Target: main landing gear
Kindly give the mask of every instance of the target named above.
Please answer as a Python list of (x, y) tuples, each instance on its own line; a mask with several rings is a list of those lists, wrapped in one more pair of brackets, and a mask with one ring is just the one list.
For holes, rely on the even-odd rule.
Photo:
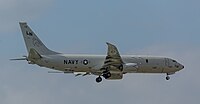
[(169, 80), (170, 79), (169, 75), (171, 74), (167, 73), (166, 80)]
[[(111, 77), (111, 73), (108, 71), (104, 71), (102, 75), (105, 79), (107, 79)], [(102, 79), (100, 75), (99, 77), (96, 78), (96, 82), (99, 83), (103, 80)]]
[(100, 75), (99, 77), (96, 78), (96, 82), (99, 83), (103, 80), (102, 79)]

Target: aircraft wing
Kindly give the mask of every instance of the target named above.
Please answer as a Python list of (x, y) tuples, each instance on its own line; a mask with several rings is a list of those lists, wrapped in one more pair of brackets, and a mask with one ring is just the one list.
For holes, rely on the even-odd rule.
[(105, 60), (104, 63), (102, 70), (112, 71), (116, 71), (121, 72), (123, 69), (123, 64), (122, 66), (123, 62), (122, 59), (116, 46), (112, 45), (114, 44), (107, 43), (108, 47), (107, 55)]

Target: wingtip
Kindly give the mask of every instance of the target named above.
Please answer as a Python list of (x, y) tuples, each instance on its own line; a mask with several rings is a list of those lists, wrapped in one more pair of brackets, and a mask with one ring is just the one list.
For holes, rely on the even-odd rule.
[(111, 45), (114, 46), (114, 45), (108, 42), (106, 42), (107, 45)]
[(111, 43), (107, 42), (106, 43), (107, 45), (111, 45)]
[(107, 46), (109, 43), (110, 42), (106, 42)]
[(23, 60), (27, 60), (27, 58), (18, 58), (14, 59), (8, 59), (11, 61)]

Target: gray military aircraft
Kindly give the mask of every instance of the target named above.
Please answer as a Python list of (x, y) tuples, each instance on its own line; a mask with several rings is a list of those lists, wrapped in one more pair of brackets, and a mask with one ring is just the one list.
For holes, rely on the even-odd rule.
[(176, 61), (176, 60), (164, 57), (143, 56), (127, 55), (120, 55), (118, 50), (116, 46), (112, 44), (108, 43), (107, 44), (108, 46), (107, 55), (94, 55), (72, 54), (65, 54), (56, 52), (48, 49), (36, 35), (30, 28), (27, 24), (26, 22), (19, 22), (20, 25), (26, 46), (28, 54), (28, 56), (24, 56), (23, 58), (13, 59), (10, 60), (27, 60), (29, 64), (36, 64), (42, 67), (50, 68), (55, 70), (57, 71), (51, 71), (51, 73), (73, 73), (77, 76), (82, 75), (82, 76), (89, 75), (94, 75), (99, 76), (96, 78), (96, 82), (98, 83), (102, 81), (102, 77), (106, 79), (113, 80), (122, 79), (124, 74), (129, 73), (162, 73), (166, 74), (166, 80), (170, 79), (169, 75), (173, 74), (178, 71), (184, 68), (184, 66)]

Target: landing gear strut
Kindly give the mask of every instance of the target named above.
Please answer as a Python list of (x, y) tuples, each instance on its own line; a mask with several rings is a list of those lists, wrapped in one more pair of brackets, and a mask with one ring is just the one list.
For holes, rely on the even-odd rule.
[(96, 82), (99, 83), (103, 80), (102, 79), (100, 76), (96, 78)]
[(168, 73), (167, 72), (166, 80), (169, 80), (170, 78)]

